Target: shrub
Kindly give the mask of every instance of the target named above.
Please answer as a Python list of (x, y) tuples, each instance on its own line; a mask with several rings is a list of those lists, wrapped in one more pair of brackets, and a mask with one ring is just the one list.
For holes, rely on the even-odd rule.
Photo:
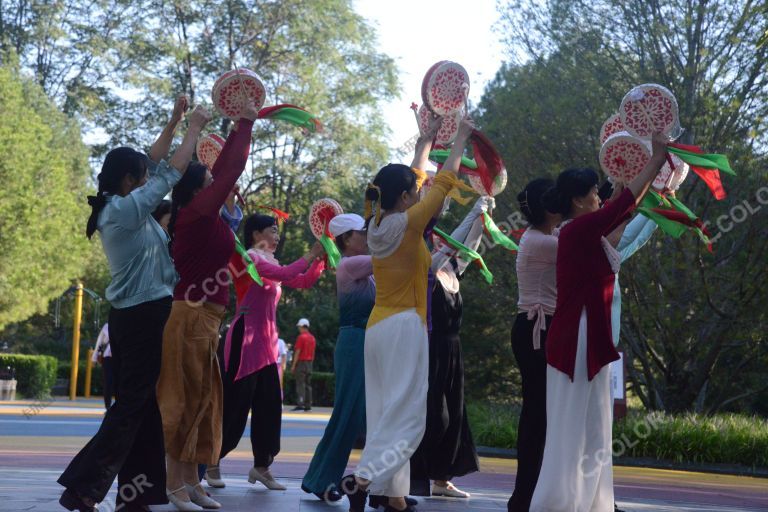
[(9, 366), (14, 368), (17, 382), (17, 392), (25, 397), (32, 398), (42, 398), (50, 395), (51, 389), (55, 383), (57, 368), (57, 360), (51, 356), (39, 355), (5, 354), (0, 354), (0, 367), (4, 368)]
[[(334, 402), (335, 384), (335, 374), (328, 372), (313, 372), (311, 380), (313, 395), (312, 402), (314, 406), (332, 407)], [(297, 399), (295, 390), (296, 386), (294, 376), (290, 371), (290, 366), (286, 371), (284, 381), (284, 402), (287, 404), (297, 404)]]
[[(91, 391), (91, 396), (100, 396), (103, 392), (103, 388), (102, 367), (94, 362), (92, 368)], [(80, 359), (78, 367), (77, 387), (76, 396), (84, 396), (86, 367), (86, 360)], [(71, 372), (71, 361), (59, 361), (59, 365), (57, 375), (58, 379), (65, 379), (67, 382), (67, 394), (68, 394), (70, 374)]]

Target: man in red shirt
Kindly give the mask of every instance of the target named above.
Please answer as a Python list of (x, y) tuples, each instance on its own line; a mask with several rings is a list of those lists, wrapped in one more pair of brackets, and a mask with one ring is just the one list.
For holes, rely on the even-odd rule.
[(301, 318), (297, 324), (300, 333), (295, 343), (293, 361), (291, 370), (296, 376), (297, 405), (292, 411), (307, 411), (311, 410), (312, 395), (311, 380), (312, 366), (314, 358), (316, 343), (315, 337), (309, 331), (309, 321), (305, 318)]

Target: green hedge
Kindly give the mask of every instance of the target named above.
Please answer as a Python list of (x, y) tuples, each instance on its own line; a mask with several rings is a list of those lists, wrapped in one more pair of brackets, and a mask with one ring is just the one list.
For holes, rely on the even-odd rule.
[(40, 398), (48, 396), (56, 380), (57, 361), (53, 356), (37, 355), (9, 354), (0, 354), (0, 368), (12, 367), (15, 371), (17, 383), (17, 393), (27, 398)]
[[(91, 396), (100, 396), (103, 392), (102, 366), (93, 362), (92, 370), (91, 391)], [(84, 396), (84, 389), (86, 369), (86, 361), (81, 359), (78, 366), (77, 389), (77, 396)], [(58, 379), (65, 379), (69, 382), (71, 367), (71, 361), (59, 361), (59, 365), (57, 375)], [(69, 388), (67, 383), (67, 393)]]
[[(311, 380), (313, 395), (313, 405), (321, 407), (333, 407), (335, 388), (335, 374), (328, 372), (313, 372)], [(284, 382), (284, 403), (289, 404), (297, 404), (295, 380), (293, 375), (290, 371), (290, 366), (286, 371)]]
[[(616, 457), (650, 458), (677, 463), (722, 464), (733, 464), (756, 468), (768, 468), (768, 420), (759, 417), (734, 414), (723, 414), (707, 416), (690, 413), (681, 415), (670, 415), (659, 412), (631, 410), (627, 417), (614, 423), (613, 432), (613, 450)], [(519, 406), (482, 404), (468, 404), (468, 414), (476, 445), (510, 449), (516, 449)]]

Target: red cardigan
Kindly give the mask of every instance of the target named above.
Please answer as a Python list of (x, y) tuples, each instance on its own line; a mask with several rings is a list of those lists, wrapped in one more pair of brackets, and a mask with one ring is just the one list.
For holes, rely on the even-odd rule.
[(559, 231), (556, 271), (557, 289), (557, 305), (547, 337), (546, 355), (548, 364), (569, 376), (573, 382), (578, 339), (578, 331), (582, 309), (586, 308), (587, 324), (587, 359), (588, 379), (592, 380), (602, 367), (619, 358), (612, 341), (611, 324), (611, 306), (615, 277), (601, 243), (601, 237), (609, 234), (620, 224), (635, 207), (635, 199), (630, 190), (626, 188), (615, 200), (608, 203), (598, 211), (578, 217), (567, 224)]

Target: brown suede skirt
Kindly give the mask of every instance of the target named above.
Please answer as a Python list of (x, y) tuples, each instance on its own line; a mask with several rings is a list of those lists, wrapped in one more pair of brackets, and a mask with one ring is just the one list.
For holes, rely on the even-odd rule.
[(209, 303), (197, 304), (174, 300), (171, 312), (164, 330), (161, 371), (157, 386), (157, 397), (162, 418), (166, 453), (173, 458), (184, 462), (213, 465), (218, 462), (222, 440), (222, 423), (223, 413), (222, 382), (216, 353), (219, 341), (219, 328), (225, 312), (224, 306)]

